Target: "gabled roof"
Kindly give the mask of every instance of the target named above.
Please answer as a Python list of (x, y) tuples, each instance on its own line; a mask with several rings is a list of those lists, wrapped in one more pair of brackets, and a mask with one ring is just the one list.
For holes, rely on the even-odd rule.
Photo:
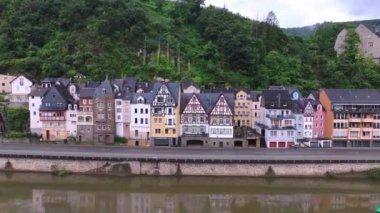
[(371, 24), (362, 23), (363, 27), (364, 26), (374, 34), (379, 37), (380, 37), (380, 26), (370, 25)]
[(130, 89), (126, 89), (122, 91), (117, 93), (116, 95), (116, 99), (120, 99), (127, 100), (131, 101), (133, 97), (133, 95), (134, 93), (130, 91), (128, 90)]
[(112, 86), (111, 82), (108, 78), (101, 82), (101, 84), (95, 89), (94, 96), (95, 97), (112, 96), (114, 96), (113, 86)]
[(40, 110), (63, 110), (67, 109), (67, 104), (76, 102), (63, 85), (53, 85), (51, 88), (50, 87), (42, 100), (42, 103), (40, 107)]
[(145, 101), (144, 105), (145, 104), (151, 104), (154, 98), (154, 94), (150, 92), (151, 93), (133, 93), (133, 96), (131, 102), (133, 104), (137, 104), (137, 100), (139, 97), (143, 97)]
[(20, 75), (16, 77), (12, 80), (9, 82), (11, 83), (20, 77), (23, 77), (33, 83), (34, 83), (34, 81), (28, 78), (23, 75)]
[(154, 83), (153, 88), (153, 92), (155, 97), (157, 95), (161, 87), (161, 86), (165, 84), (167, 87), (174, 100), (175, 104), (178, 104), (179, 99), (180, 85), (177, 83), (169, 83), (164, 82), (160, 83)]
[(359, 105), (370, 104), (380, 104), (380, 94), (377, 90), (373, 89), (324, 89), (324, 90), (332, 103), (335, 104), (355, 104)]

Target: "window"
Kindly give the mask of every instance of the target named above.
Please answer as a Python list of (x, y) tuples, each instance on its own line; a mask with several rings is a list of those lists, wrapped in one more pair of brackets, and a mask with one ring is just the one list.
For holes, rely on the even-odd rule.
[(277, 131), (270, 131), (270, 136), (275, 137), (277, 136)]
[(168, 119), (168, 125), (173, 125), (172, 119)]
[(162, 103), (164, 101), (163, 97), (157, 97), (157, 101), (158, 103)]
[(159, 129), (155, 129), (155, 134), (161, 134), (161, 130)]
[(105, 117), (105, 115), (100, 113), (98, 115), (97, 113), (97, 118), (100, 119), (104, 119)]
[(20, 86), (24, 86), (24, 79), (21, 77), (19, 82)]
[(168, 129), (165, 129), (165, 134), (168, 134)]
[(145, 124), (148, 124), (148, 118), (145, 118)]
[(143, 124), (144, 123), (144, 119), (142, 118), (140, 118), (140, 124)]
[(168, 112), (169, 115), (174, 114), (172, 112), (172, 108), (170, 108), (169, 107)]
[(35, 112), (34, 110), (33, 115), (36, 115), (36, 111)]
[(135, 119), (135, 124), (139, 123), (138, 122), (138, 119), (136, 117)]
[(135, 137), (138, 137), (138, 130), (135, 130)]
[(141, 107), (140, 112), (141, 115), (142, 113), (143, 115), (144, 111)]
[(134, 111), (137, 115), (138, 112), (137, 107), (136, 109), (135, 107)]
[(117, 101), (116, 104), (117, 105), (119, 106), (123, 104), (122, 103), (121, 101)]
[(173, 134), (176, 134), (176, 129), (173, 129)]
[(117, 117), (118, 120), (121, 120), (121, 116), (119, 114)]
[(145, 109), (145, 114), (148, 114), (148, 109)]
[(374, 43), (372, 42), (368, 42), (368, 46), (371, 47), (375, 46), (374, 45)]
[(116, 112), (119, 113), (123, 112), (122, 111), (122, 109), (121, 108), (117, 108)]
[(85, 99), (82, 100), (82, 101), (84, 105), (87, 104), (87, 100)]

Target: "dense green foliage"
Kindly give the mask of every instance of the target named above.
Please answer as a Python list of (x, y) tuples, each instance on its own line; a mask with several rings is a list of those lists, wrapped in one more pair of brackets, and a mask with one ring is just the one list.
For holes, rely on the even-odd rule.
[(19, 108), (7, 107), (5, 113), (6, 111), (6, 120), (7, 124), (6, 125), (8, 133), (13, 131), (16, 132), (24, 132), (27, 128), (29, 117), (29, 110), (26, 108), (21, 107)]
[(81, 73), (95, 80), (103, 79), (107, 71), (111, 77), (135, 76), (140, 80), (152, 81), (154, 77), (168, 78), (174, 81), (185, 79), (191, 79), (204, 86), (212, 86), (216, 83), (225, 82), (227, 86), (248, 87), (254, 89), (261, 89), (273, 84), (292, 85), (306, 92), (321, 87), (361, 88), (366, 87), (380, 88), (379, 84), (376, 80), (379, 74), (379, 67), (369, 60), (359, 55), (356, 48), (350, 48), (338, 59), (333, 49), (335, 39), (340, 30), (349, 26), (345, 24), (321, 25), (309, 39), (285, 34), (278, 26), (278, 20), (274, 13), (269, 13), (265, 21), (257, 22), (232, 13), (225, 9), (203, 6), (203, 0), (184, 0), (176, 1), (154, 0), (114, 0), (110, 1), (96, 0), (2, 0), (0, 4), (0, 72), (22, 73), (37, 78), (48, 76), (61, 76), (72, 77), (77, 73)]

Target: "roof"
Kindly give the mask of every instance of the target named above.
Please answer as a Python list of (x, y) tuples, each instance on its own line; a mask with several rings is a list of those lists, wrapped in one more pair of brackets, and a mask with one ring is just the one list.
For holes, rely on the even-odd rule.
[[(207, 89), (201, 91), (204, 93), (231, 93), (235, 94), (241, 89), (235, 88), (210, 88), (212, 89)], [(247, 90), (243, 89), (245, 90), (243, 91), (249, 91)]]
[(48, 77), (46, 78), (42, 80), (41, 79), (41, 83), (47, 83), (56, 84), (54, 83), (59, 82), (61, 83), (66, 87), (71, 83), (71, 79), (59, 77)]
[(131, 103), (133, 104), (137, 104), (137, 101), (138, 97), (143, 97), (145, 101), (144, 105), (145, 104), (151, 104), (154, 98), (154, 94), (151, 92), (147, 93), (133, 93), (132, 95), (132, 99)]
[(135, 91), (140, 90), (138, 89), (142, 89), (145, 93), (153, 91), (153, 87), (154, 85), (153, 83), (143, 82), (139, 82), (135, 83)]
[(29, 95), (30, 96), (44, 96), (48, 90), (48, 88), (36, 87), (32, 89)]
[(380, 37), (380, 26), (370, 25), (371, 24), (362, 23), (363, 27), (364, 26), (373, 33), (379, 37)]
[(23, 77), (33, 83), (34, 83), (34, 81), (28, 78), (23, 75), (20, 75), (16, 77), (12, 80), (9, 82), (11, 83), (20, 77)]
[(93, 81), (89, 81), (91, 82), (88, 82), (85, 86), (89, 88), (95, 88), (99, 86), (100, 84), (100, 82)]
[(198, 94), (183, 94), (182, 96), (181, 107), (180, 109), (181, 113), (183, 112), (193, 95), (195, 95), (204, 109), (206, 113), (211, 113), (211, 112), (215, 106), (221, 95), (223, 95), (225, 98), (233, 114), (234, 108), (234, 94), (232, 93), (200, 93)]
[(94, 94), (95, 90), (95, 88), (94, 88), (82, 87), (84, 88), (80, 88), (79, 91), (79, 97), (82, 98), (92, 98)]
[(268, 90), (264, 90), (262, 94), (263, 100), (263, 104), (265, 108), (270, 109), (293, 109), (293, 101), (292, 101), (289, 93), (288, 90), (280, 89), (270, 89)]
[(262, 91), (250, 91), (249, 94), (250, 94), (250, 98), (253, 100), (258, 100), (258, 98), (262, 95)]
[(174, 100), (177, 105), (180, 97), (179, 96), (180, 88), (180, 84), (176, 83), (169, 83), (163, 82), (159, 83), (154, 83), (153, 88), (153, 93), (154, 93), (156, 97), (156, 95), (160, 89), (163, 84), (165, 84), (167, 87)]
[(377, 90), (373, 89), (324, 89), (324, 90), (332, 103), (335, 104), (356, 104), (360, 105), (367, 104), (380, 104), (380, 94)]
[(192, 80), (183, 80), (181, 83), (183, 89), (186, 89), (190, 87), (191, 86), (193, 86), (198, 89), (200, 88), (195, 84), (194, 83)]
[(113, 85), (112, 87), (111, 81), (107, 78), (103, 81), (102, 81), (100, 85), (96, 88), (94, 93), (94, 97), (113, 96), (114, 96)]
[(66, 89), (63, 85), (53, 85), (51, 88), (50, 87), (42, 100), (42, 103), (40, 107), (40, 110), (63, 110), (67, 109), (67, 104), (69, 103), (73, 103), (75, 102), (73, 98)]

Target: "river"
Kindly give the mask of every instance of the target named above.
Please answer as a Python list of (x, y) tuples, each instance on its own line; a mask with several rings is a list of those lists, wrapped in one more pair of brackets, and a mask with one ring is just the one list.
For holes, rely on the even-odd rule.
[(271, 179), (249, 178), (181, 177), (132, 177), (124, 178), (83, 176), (75, 175), (62, 178), (53, 176), (49, 174), (23, 173), (0, 173), (0, 213), (7, 213), (115, 213), (225, 213), (323, 213), (358, 213), (373, 212), (374, 207), (380, 204), (380, 182), (362, 179)]

